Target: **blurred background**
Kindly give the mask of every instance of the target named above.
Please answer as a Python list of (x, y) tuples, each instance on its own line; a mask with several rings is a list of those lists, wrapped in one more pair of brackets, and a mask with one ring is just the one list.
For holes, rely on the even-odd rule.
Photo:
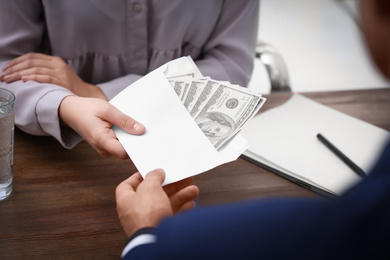
[(294, 92), (302, 92), (380, 88), (390, 87), (390, 83), (377, 71), (366, 50), (359, 26), (359, 18), (357, 0), (260, 0), (260, 17), (258, 33), (258, 53), (255, 59), (255, 67), (248, 87), (263, 94), (269, 94), (272, 87), (283, 89), (287, 86)]

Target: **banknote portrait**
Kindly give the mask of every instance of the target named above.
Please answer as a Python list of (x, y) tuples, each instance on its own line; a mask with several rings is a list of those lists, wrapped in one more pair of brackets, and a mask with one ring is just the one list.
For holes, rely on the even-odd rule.
[(236, 127), (234, 121), (228, 116), (222, 113), (218, 112), (208, 112), (196, 118), (196, 122), (201, 129), (208, 138), (212, 141), (221, 139), (226, 137), (230, 135), (234, 131)]
[(232, 84), (227, 81), (222, 81), (214, 80), (209, 77), (197, 76), (187, 73), (181, 74), (176, 74), (167, 78), (179, 98), (187, 110), (208, 139), (217, 150), (220, 148), (238, 133), (244, 124), (255, 115), (265, 101), (259, 93), (255, 93), (248, 89), (238, 85)]

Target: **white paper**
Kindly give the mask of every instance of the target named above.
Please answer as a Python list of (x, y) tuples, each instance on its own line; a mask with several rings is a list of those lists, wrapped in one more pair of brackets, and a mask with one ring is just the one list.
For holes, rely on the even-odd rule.
[(359, 181), (360, 177), (355, 173), (323, 144), (316, 137), (318, 133), (322, 134), (366, 172), (368, 173), (381, 152), (389, 137), (389, 133), (382, 129), (318, 103), (300, 95), (295, 94), (286, 103), (276, 108), (267, 111), (254, 118), (244, 126), (241, 133), (249, 143), (249, 148), (244, 154), (292, 176), (335, 194), (340, 194), (352, 185)]
[(163, 168), (166, 174), (164, 185), (192, 176), (199, 174), (220, 165), (237, 159), (247, 147), (247, 141), (239, 135), (235, 137), (220, 150), (216, 150), (189, 114), (163, 73), (167, 70), (174, 75), (176, 69), (189, 68), (194, 67), (193, 62), (189, 57), (183, 57), (163, 65), (132, 84), (112, 99), (110, 103), (126, 114), (145, 125), (147, 131), (142, 135), (132, 135), (115, 126), (113, 128), (119, 140), (143, 177), (151, 171), (157, 168)]

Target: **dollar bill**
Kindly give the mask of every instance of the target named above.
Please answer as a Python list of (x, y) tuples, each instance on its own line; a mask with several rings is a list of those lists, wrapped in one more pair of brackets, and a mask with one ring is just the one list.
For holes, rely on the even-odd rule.
[(172, 80), (169, 81), (173, 87), (176, 94), (177, 94), (181, 101), (184, 99), (188, 90), (189, 86), (190, 83), (186, 81), (180, 80), (179, 81), (177, 80), (174, 81)]
[(168, 79), (183, 104), (200, 128), (217, 150), (239, 132), (244, 124), (258, 112), (265, 100), (261, 95), (253, 92), (241, 86), (232, 84), (226, 81), (219, 81), (213, 80), (208, 77), (193, 77), (193, 75), (184, 74), (184, 75), (177, 74), (172, 78)]
[(211, 80), (208, 80), (205, 85), (203, 89), (198, 93), (197, 98), (195, 102), (193, 102), (193, 105), (188, 108), (188, 110), (193, 118), (195, 118), (202, 108), (217, 89), (220, 84), (219, 82)]
[(252, 93), (243, 88), (239, 88), (227, 85), (220, 84), (218, 88), (202, 107), (200, 111), (194, 119), (195, 121), (209, 139), (216, 149), (220, 148), (222, 145), (237, 133), (248, 119), (252, 117), (253, 113), (257, 108), (260, 101), (260, 97), (258, 94)]
[(191, 109), (197, 100), (200, 94), (204, 88), (206, 84), (206, 81), (204, 80), (193, 80), (188, 84), (190, 84), (189, 88), (184, 99), (183, 100), (184, 106), (186, 107), (187, 111), (191, 111)]

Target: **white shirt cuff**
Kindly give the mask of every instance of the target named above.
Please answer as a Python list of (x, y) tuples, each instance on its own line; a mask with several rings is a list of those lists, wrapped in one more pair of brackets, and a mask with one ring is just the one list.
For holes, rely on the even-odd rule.
[(140, 235), (129, 242), (124, 249), (121, 256), (122, 258), (129, 252), (134, 248), (138, 246), (151, 243), (155, 243), (156, 241), (156, 236), (152, 234), (142, 234)]

